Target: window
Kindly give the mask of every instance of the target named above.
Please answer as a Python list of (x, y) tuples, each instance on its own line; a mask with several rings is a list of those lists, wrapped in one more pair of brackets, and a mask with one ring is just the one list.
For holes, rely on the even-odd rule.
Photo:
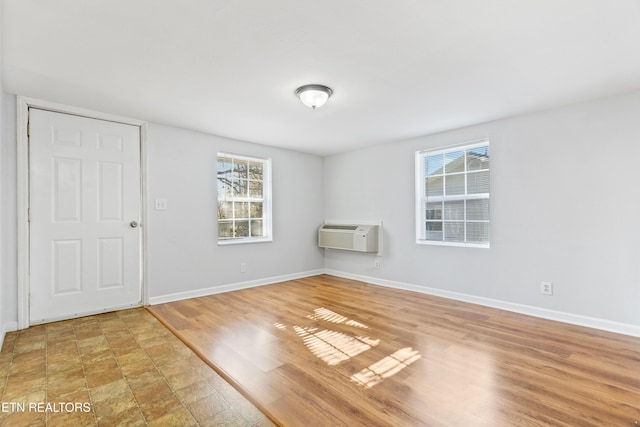
[(489, 211), (490, 191), (489, 184), (490, 178), (489, 169), (490, 163), (489, 140), (483, 140), (475, 143), (448, 149), (433, 151), (420, 151), (416, 153), (416, 235), (417, 243), (426, 244), (437, 244), (465, 246), (489, 247)]
[(218, 226), (218, 244), (243, 243), (261, 241), (271, 241), (271, 182), (270, 175), (271, 163), (270, 159), (253, 158), (222, 153), (218, 153), (217, 158)]

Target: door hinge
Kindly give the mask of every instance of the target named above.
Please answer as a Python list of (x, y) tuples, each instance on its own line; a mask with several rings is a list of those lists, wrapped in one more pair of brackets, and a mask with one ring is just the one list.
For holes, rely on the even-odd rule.
[(31, 222), (31, 211), (29, 207), (27, 211), (27, 216), (28, 222)]
[(30, 137), (30, 122), (28, 122), (27, 125), (27, 136)]

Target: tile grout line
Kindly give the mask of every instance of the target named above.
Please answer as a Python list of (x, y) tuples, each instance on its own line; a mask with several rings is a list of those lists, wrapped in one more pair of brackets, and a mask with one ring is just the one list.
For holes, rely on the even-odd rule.
[(84, 360), (83, 359), (83, 355), (80, 349), (79, 342), (76, 332), (76, 323), (75, 320), (72, 324), (73, 328), (74, 338), (76, 349), (82, 368), (85, 385), (90, 405), (91, 405), (91, 410), (93, 417), (94, 421), (94, 425), (98, 426), (98, 418), (95, 409), (92, 397), (91, 389), (88, 384), (87, 377)]
[[(122, 319), (118, 313), (118, 317), (122, 322), (125, 326), (129, 334), (135, 341), (138, 346), (145, 354), (149, 359), (153, 365), (157, 373), (161, 376), (163, 380), (171, 391), (172, 395), (179, 401), (181, 406), (186, 410), (196, 423), (199, 427), (201, 425), (195, 418), (188, 407), (186, 407), (183, 401), (177, 395), (165, 376), (159, 368), (155, 361), (148, 353), (146, 349), (140, 343), (137, 338), (136, 334), (131, 331), (129, 324)], [(147, 418), (142, 411), (133, 391), (127, 379), (123, 374), (128, 387), (134, 397), (138, 409), (141, 413), (144, 420), (147, 425), (149, 425)], [(116, 362), (120, 369), (120, 365), (116, 356)]]
[[(123, 373), (122, 368), (119, 361), (117, 356), (114, 352), (111, 344), (102, 327), (102, 323), (98, 322), (101, 330), (118, 367), (126, 384), (128, 389), (133, 397), (136, 403), (136, 407), (145, 423), (148, 427), (149, 422), (140, 408), (140, 404), (136, 398), (132, 388), (128, 381), (127, 376)], [(134, 335), (131, 331), (128, 324), (121, 318), (120, 313), (117, 313), (117, 317), (120, 322), (124, 325), (129, 336), (133, 337), (136, 343), (140, 347)]]

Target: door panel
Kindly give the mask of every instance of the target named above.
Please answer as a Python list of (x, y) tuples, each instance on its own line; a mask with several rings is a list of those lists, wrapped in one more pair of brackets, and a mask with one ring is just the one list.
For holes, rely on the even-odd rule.
[(141, 229), (130, 227), (132, 221), (140, 222), (140, 140), (138, 127), (31, 108), (29, 112), (30, 130), (29, 144), (30, 182), (30, 319), (33, 323), (60, 319), (141, 304)]
[(98, 200), (99, 206), (99, 221), (103, 222), (108, 221), (123, 221), (123, 215), (122, 208), (124, 203), (123, 182), (123, 165), (119, 163), (103, 162), (99, 162), (98, 166), (99, 172)]
[(82, 163), (80, 159), (53, 157), (53, 202), (54, 216), (53, 221), (57, 223), (64, 222), (80, 222), (82, 210)]
[(97, 288), (102, 289), (120, 287), (121, 289), (124, 285), (124, 279), (123, 275), (124, 269), (123, 261), (124, 249), (124, 242), (122, 238), (99, 238), (98, 273), (99, 280)]
[(53, 296), (58, 296), (73, 293), (78, 293), (82, 291), (82, 240), (54, 240), (52, 245), (53, 253)]

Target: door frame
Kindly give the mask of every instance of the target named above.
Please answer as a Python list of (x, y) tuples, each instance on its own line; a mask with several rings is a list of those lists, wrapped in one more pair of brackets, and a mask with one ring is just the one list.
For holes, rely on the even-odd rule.
[(27, 126), (29, 118), (29, 108), (36, 108), (49, 111), (136, 126), (140, 129), (140, 157), (141, 247), (141, 281), (140, 285), (142, 305), (149, 305), (148, 281), (147, 242), (147, 210), (146, 195), (148, 186), (147, 179), (147, 125), (145, 121), (118, 116), (27, 97), (18, 96), (16, 101), (17, 123), (17, 251), (17, 299), (18, 329), (24, 329), (30, 327), (29, 304), (30, 283), (29, 210), (29, 138), (27, 134)]

